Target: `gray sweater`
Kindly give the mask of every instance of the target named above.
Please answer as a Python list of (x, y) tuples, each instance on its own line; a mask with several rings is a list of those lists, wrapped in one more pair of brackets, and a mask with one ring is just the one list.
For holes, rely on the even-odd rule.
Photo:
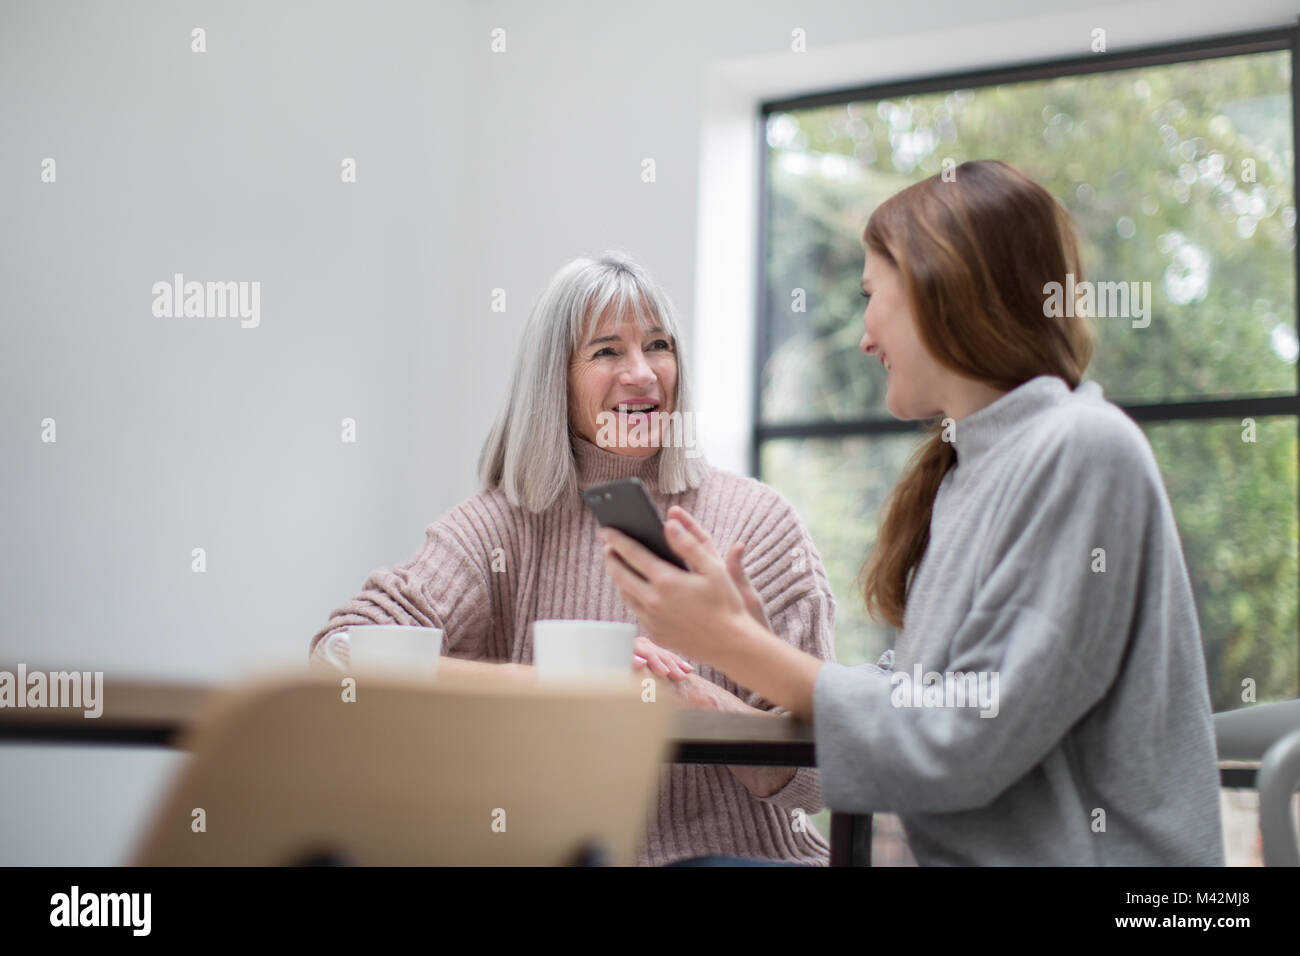
[(823, 664), (814, 688), (815, 734), (823, 797), (833, 810), (898, 812), (919, 864), (1224, 865), (1217, 760), (1198, 619), (1172, 513), (1152, 451), (1140, 429), (1090, 381), (1073, 391), (1058, 377), (1040, 375), (952, 426), (957, 461), (940, 486), (933, 510), (929, 547), (914, 576), (897, 645), (874, 665)]

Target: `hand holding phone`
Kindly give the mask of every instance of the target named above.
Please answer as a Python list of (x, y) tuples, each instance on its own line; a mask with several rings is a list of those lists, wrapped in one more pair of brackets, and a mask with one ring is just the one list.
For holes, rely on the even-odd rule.
[(644, 484), (634, 476), (588, 487), (583, 493), (584, 501), (602, 526), (614, 528), (637, 541), (661, 558), (684, 570), (689, 570), (684, 561), (669, 547), (663, 528), (663, 522)]

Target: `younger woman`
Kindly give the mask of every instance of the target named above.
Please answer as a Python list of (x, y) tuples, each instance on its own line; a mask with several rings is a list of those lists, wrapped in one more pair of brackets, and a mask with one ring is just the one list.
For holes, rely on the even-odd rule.
[(876, 209), (865, 229), (865, 333), (859, 347), (888, 369), (887, 407), (896, 418), (939, 420), (894, 490), (863, 576), (867, 608), (902, 631), (877, 665), (846, 666), (816, 658), (773, 636), (746, 608), (747, 587), (731, 578), (704, 530), (680, 507), (668, 512), (668, 540), (692, 568), (681, 572), (618, 532), (605, 531), (607, 569), (652, 640), (728, 674), (735, 681), (814, 725), (824, 801), (836, 811), (898, 813), (921, 864), (1223, 865), (1216, 749), (1198, 621), (1175, 522), (1154, 456), (1140, 429), (1083, 376), (1093, 348), (1087, 319), (1044, 307), (1049, 283), (1081, 280), (1073, 223), (1050, 194), (1006, 163), (962, 163), (953, 182), (934, 176), (897, 194)]

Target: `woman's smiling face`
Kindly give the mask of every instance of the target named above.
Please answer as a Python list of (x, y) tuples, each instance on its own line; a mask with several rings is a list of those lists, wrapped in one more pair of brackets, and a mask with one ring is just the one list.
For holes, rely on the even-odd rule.
[(860, 350), (879, 359), (888, 371), (886, 404), (890, 413), (900, 419), (922, 419), (941, 415), (940, 384), (951, 375), (932, 356), (920, 338), (901, 272), (882, 256), (868, 252), (862, 278), (862, 290), (868, 301), (864, 316), (865, 332), (860, 342)]
[[(660, 415), (672, 413), (677, 381), (677, 360), (671, 337), (660, 328), (644, 329), (630, 310), (615, 318), (606, 315), (571, 357), (568, 375), (569, 422), (573, 431), (589, 441), (618, 454), (639, 457), (651, 455), (660, 450)], [(600, 442), (596, 439), (603, 423), (609, 421), (615, 425), (610, 437), (627, 436), (629, 441)], [(636, 444), (642, 435), (649, 437), (644, 445)]]

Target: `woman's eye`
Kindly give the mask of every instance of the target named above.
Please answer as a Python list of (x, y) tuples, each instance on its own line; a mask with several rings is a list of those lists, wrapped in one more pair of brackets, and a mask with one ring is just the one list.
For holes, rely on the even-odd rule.
[(869, 301), (871, 297), (871, 294), (864, 291), (860, 295), (865, 299)]
[[(666, 349), (671, 349), (671, 342), (661, 339), (650, 344), (647, 348), (663, 350)], [(612, 347), (604, 347), (596, 352), (592, 357), (599, 358), (608, 355), (612, 356), (617, 354), (616, 350)]]

